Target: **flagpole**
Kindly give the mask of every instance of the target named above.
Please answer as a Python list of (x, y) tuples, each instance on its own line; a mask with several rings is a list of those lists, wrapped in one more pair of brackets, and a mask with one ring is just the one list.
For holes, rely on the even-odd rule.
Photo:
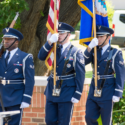
[[(94, 47), (94, 66), (95, 80), (95, 91), (97, 88), (97, 49), (98, 48)], [(93, 0), (93, 20), (94, 34), (94, 38), (96, 38), (96, 24), (95, 11), (95, 0)]]
[[(56, 43), (54, 43), (54, 93), (52, 94), (56, 93)], [(57, 0), (54, 0), (54, 33), (58, 32), (57, 31)]]

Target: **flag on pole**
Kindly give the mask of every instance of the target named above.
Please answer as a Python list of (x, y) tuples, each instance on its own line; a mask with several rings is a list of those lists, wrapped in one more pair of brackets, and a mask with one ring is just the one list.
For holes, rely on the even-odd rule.
[[(87, 47), (92, 39), (93, 39), (93, 31), (94, 33), (93, 28), (93, 0), (78, 0), (78, 3), (81, 8), (82, 8), (81, 11), (81, 17), (80, 32), (80, 39), (79, 43), (82, 45), (86, 46)], [(95, 4), (96, 16), (96, 25), (101, 25), (109, 27), (107, 12), (107, 10), (105, 0), (95, 0)]]
[[(48, 28), (47, 33), (47, 42), (51, 36), (54, 32), (54, 7), (55, 1), (57, 3), (56, 6), (57, 4), (56, 8), (57, 12), (57, 17), (56, 15), (57, 21), (57, 29), (58, 27), (58, 23), (59, 15), (60, 1), (61, 0), (51, 0), (50, 5), (48, 17), (48, 19), (46, 24), (47, 30)], [(52, 65), (54, 58), (54, 51), (53, 53), (54, 49), (54, 46), (49, 52), (47, 57), (45, 61), (45, 64), (49, 70), (52, 70)]]

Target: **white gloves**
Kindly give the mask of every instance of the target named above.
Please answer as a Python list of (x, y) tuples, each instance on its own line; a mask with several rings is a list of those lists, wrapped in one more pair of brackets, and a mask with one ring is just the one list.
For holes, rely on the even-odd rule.
[(20, 108), (25, 108), (29, 107), (29, 104), (25, 102), (22, 102)]
[(76, 99), (77, 98), (72, 97), (71, 100), (72, 103), (78, 103), (80, 101)]
[(89, 45), (89, 49), (90, 47), (91, 49), (98, 45), (98, 39), (97, 38), (93, 38)]
[(113, 102), (119, 102), (120, 98), (121, 97), (113, 96), (113, 99), (112, 97)]
[(53, 33), (49, 40), (51, 43), (51, 44), (57, 42), (58, 40), (59, 34), (57, 33), (54, 34)]

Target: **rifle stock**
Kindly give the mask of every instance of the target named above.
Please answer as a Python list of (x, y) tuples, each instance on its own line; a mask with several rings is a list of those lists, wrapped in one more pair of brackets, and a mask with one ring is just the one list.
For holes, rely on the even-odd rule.
[(13, 20), (10, 26), (9, 27), (9, 28), (13, 28), (16, 22), (17, 21)]
[(4, 53), (3, 40), (0, 45), (0, 58), (1, 58), (3, 53)]

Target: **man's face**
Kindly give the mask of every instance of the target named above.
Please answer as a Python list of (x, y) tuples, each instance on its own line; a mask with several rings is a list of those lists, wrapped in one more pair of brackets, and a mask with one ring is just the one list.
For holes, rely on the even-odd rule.
[[(15, 40), (15, 38), (3, 38), (4, 46), (5, 49), (9, 47)], [(18, 42), (16, 41), (9, 49), (9, 50), (13, 50), (14, 49), (18, 46)]]
[(67, 35), (67, 33), (63, 33), (59, 32), (59, 37), (58, 42), (60, 42), (64, 40)]
[(106, 40), (106, 41), (105, 44), (106, 42), (106, 45), (108, 40), (109, 42), (108, 38), (107, 41), (106, 38), (108, 37), (105, 35), (103, 36), (97, 36), (98, 40), (98, 44), (99, 46), (103, 44), (104, 41)]

